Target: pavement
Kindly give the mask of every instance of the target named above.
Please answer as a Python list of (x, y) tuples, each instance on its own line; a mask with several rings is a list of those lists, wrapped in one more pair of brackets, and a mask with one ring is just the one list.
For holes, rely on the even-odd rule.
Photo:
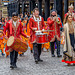
[[(10, 67), (10, 62), (9, 58), (2, 57), (0, 54), (0, 75), (75, 75), (75, 66), (68, 66), (66, 65), (68, 64), (64, 63), (61, 62), (62, 58), (57, 58), (56, 51), (55, 49), (55, 53), (56, 57), (51, 57), (51, 52), (50, 51), (48, 52), (42, 52), (41, 57), (42, 60), (43, 58), (43, 62), (39, 62), (39, 64), (35, 64), (33, 56), (33, 53), (32, 55), (29, 49), (28, 50), (24, 55), (25, 56), (19, 57), (21, 56), (18, 57), (17, 66), (19, 68), (11, 70)], [(63, 52), (63, 50), (61, 46), (61, 55)]]

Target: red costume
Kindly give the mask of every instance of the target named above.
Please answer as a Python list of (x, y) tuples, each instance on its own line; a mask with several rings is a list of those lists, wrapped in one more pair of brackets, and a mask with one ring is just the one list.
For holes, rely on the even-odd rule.
[(62, 24), (60, 18), (57, 19), (61, 22), (58, 24), (58, 23), (53, 21), (50, 16), (47, 20), (47, 23), (49, 27), (49, 30), (54, 30), (50, 32), (49, 33), (49, 40), (50, 42), (54, 42), (56, 37), (59, 42), (60, 40), (60, 29), (62, 26)]
[[(8, 32), (8, 37), (13, 36), (20, 38), (21, 38), (20, 35), (24, 35), (22, 36), (27, 37), (23, 32), (22, 29), (22, 25), (20, 21), (17, 21), (16, 27), (14, 26), (12, 18), (9, 22), (7, 22), (6, 26), (4, 28), (4, 32), (6, 35), (6, 29)], [(8, 47), (6, 47), (6, 50), (8, 50)]]
[[(36, 43), (36, 38), (35, 31), (33, 31), (33, 28), (37, 28), (37, 30), (41, 30), (45, 28), (44, 19), (40, 16), (39, 15), (39, 20), (38, 22), (36, 18), (35, 20), (35, 17), (30, 18), (29, 22), (30, 28), (30, 39), (31, 43)], [(38, 27), (38, 25), (39, 25), (39, 26)]]

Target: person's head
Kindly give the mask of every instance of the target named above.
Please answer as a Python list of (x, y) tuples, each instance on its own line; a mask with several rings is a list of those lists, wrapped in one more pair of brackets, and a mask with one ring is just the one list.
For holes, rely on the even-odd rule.
[(57, 11), (54, 9), (52, 10), (51, 11), (51, 17), (55, 17), (57, 15)]
[(25, 20), (24, 17), (23, 19), (22, 17), (21, 22), (23, 22), (24, 24)]
[(72, 13), (74, 8), (72, 4), (68, 7), (69, 12)]
[(20, 15), (18, 15), (18, 19), (20, 19)]
[(65, 17), (64, 22), (64, 24), (68, 22), (70, 23), (74, 20), (73, 19), (71, 14), (69, 14)]
[(17, 21), (18, 19), (18, 15), (15, 11), (13, 14), (12, 12), (12, 17), (13, 21)]
[(39, 9), (37, 8), (36, 7), (33, 11), (35, 17), (38, 17), (39, 15)]
[(26, 14), (25, 19), (26, 20), (28, 20), (28, 16)]
[(1, 23), (1, 18), (0, 21)]
[(26, 11), (25, 14), (26, 15), (27, 15)]
[(21, 14), (21, 18), (23, 18), (23, 14)]
[(1, 19), (2, 22), (5, 22), (5, 18), (3, 16)]
[(0, 36), (2, 36), (3, 32), (4, 31), (0, 30)]

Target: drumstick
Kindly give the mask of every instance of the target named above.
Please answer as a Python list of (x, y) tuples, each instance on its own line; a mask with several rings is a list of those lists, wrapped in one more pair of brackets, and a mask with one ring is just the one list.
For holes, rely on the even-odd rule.
[(42, 32), (46, 31), (50, 31), (50, 32), (55, 30), (45, 30)]
[(34, 31), (37, 32), (45, 32), (49, 31), (50, 32), (55, 30), (40, 30), (38, 31)]

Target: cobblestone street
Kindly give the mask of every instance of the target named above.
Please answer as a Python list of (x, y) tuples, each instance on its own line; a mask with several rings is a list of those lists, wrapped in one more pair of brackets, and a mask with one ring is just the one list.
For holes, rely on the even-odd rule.
[(58, 57), (52, 58), (50, 52), (42, 52), (41, 59), (45, 60), (44, 61), (39, 63), (40, 64), (35, 64), (33, 57), (34, 56), (30, 53), (29, 49), (24, 55), (25, 56), (19, 57), (18, 56), (18, 60), (17, 64), (18, 68), (13, 70), (10, 69), (9, 66), (10, 68), (9, 62), (9, 58), (7, 58), (0, 56), (0, 75), (75, 75), (75, 66), (68, 66), (64, 63), (61, 62), (62, 58), (56, 58)]

